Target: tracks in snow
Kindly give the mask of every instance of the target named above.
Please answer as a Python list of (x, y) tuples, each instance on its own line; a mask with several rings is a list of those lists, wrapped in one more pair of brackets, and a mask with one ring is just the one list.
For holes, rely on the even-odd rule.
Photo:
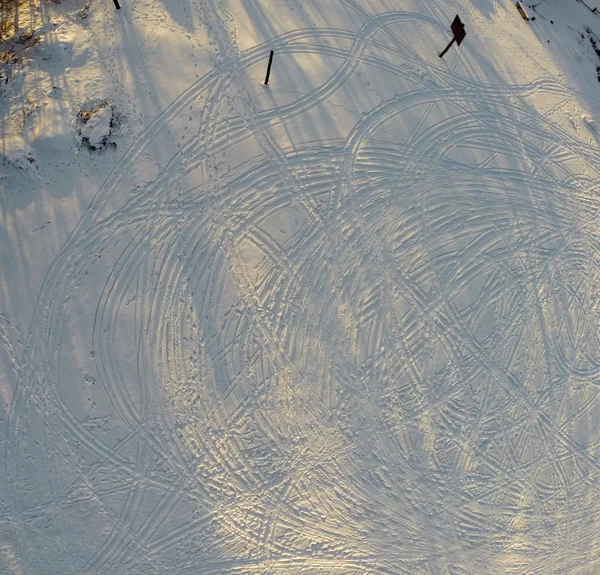
[[(592, 418), (598, 409), (598, 232), (581, 207), (593, 205), (597, 194), (598, 151), (569, 136), (528, 104), (529, 95), (545, 93), (567, 100), (570, 92), (551, 79), (510, 87), (492, 75), (487, 84), (425, 61), (398, 32), (417, 24), (438, 27), (434, 17), (396, 12), (371, 16), (357, 34), (338, 30), (295, 31), (272, 41), (279, 55), (321, 54), (340, 63), (327, 80), (283, 106), (257, 109), (242, 74), (265, 56), (263, 46), (238, 55), (234, 41), (224, 40), (219, 68), (194, 84), (148, 126), (112, 173), (47, 274), (24, 352), (7, 449), (7, 472), (27, 573), (41, 573), (51, 545), (61, 552), (55, 569), (76, 574), (192, 573), (261, 572), (395, 573), (476, 572), (483, 560), (496, 572), (557, 573), (580, 566), (595, 544), (589, 526), (598, 516), (598, 429)], [(367, 67), (406, 88), (365, 112), (344, 140), (297, 141), (292, 149), (280, 146), (274, 130), (329, 104)], [(97, 371), (96, 399), (125, 432), (117, 441), (92, 429), (76, 416), (59, 383), (67, 330), (77, 310), (93, 322), (90, 362)], [(200, 124), (141, 193), (122, 200), (124, 182), (173, 121), (200, 118)], [(99, 254), (109, 260), (98, 299), (86, 302), (79, 293), (92, 259)], [(217, 157), (254, 142), (258, 153), (226, 172), (218, 172)], [(228, 21), (207, 2), (202, 17), (228, 39)], [(50, 480), (39, 485), (27, 469), (35, 459)], [(94, 525), (86, 539), (77, 528), (84, 520)], [(57, 536), (47, 540), (39, 534), (49, 524)], [(485, 59), (474, 51), (473, 62), (486, 69)], [(202, 183), (187, 190), (182, 185), (194, 179)]]

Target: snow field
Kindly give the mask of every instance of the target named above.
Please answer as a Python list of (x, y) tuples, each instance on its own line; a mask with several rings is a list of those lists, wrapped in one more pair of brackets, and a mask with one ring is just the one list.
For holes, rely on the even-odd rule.
[[(5, 515), (12, 522), (0, 558), (11, 574), (372, 573), (499, 573), (574, 573), (593, 564), (597, 553), (600, 399), (598, 392), (599, 357), (598, 146), (554, 120), (573, 100), (573, 91), (555, 76), (538, 75), (516, 83), (494, 65), (476, 36), (477, 6), (464, 11), (468, 40), (440, 61), (436, 54), (447, 42), (448, 14), (439, 3), (374, 8), (366, 3), (341, 2), (322, 16), (329, 24), (310, 3), (304, 25), (276, 34), (245, 30), (237, 10), (259, 10), (258, 2), (189, 4), (216, 50), (215, 69), (190, 82), (164, 109), (142, 116), (148, 121), (118, 160), (47, 270), (20, 359), (6, 442)], [(269, 88), (260, 84), (270, 49), (276, 51)], [(253, 34), (268, 36), (268, 43), (256, 42)]]

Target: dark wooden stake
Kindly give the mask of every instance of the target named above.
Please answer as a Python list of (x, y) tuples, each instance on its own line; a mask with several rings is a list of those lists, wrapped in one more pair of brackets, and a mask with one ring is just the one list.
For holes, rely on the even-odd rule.
[(273, 59), (274, 51), (271, 51), (270, 54), (267, 71), (265, 80), (264, 84), (267, 85), (268, 85), (269, 78)]
[(529, 19), (523, 8), (519, 2), (516, 2), (516, 5), (517, 9), (522, 17), (525, 21), (529, 21)]
[(114, 4), (115, 4), (115, 8), (118, 10), (120, 10), (120, 8), (121, 8), (119, 3), (118, 0), (113, 0)]
[(447, 52), (454, 43), (455, 43), (456, 39), (457, 38), (453, 38), (447, 46), (439, 55), (440, 58), (442, 58)]

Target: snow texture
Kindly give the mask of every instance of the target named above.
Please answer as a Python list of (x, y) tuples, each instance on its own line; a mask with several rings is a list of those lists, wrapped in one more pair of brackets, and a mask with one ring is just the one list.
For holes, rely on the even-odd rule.
[[(524, 21), (510, 0), (192, 0), (181, 2), (122, 0), (120, 12), (110, 3), (72, 1), (27, 12), (38, 38), (6, 65), (0, 100), (3, 120), (0, 219), (0, 573), (11, 575), (466, 574), (592, 575), (600, 572), (600, 154), (596, 124), (600, 110), (595, 45), (600, 19), (579, 2), (551, 0), (525, 9), (536, 21)], [(119, 146), (95, 155), (79, 148), (80, 111), (91, 101), (109, 103), (90, 116), (82, 134), (94, 148), (106, 143), (114, 108), (120, 112)], [(455, 14), (465, 22), (467, 39), (440, 59)], [(269, 87), (263, 84), (270, 49), (275, 52)]]

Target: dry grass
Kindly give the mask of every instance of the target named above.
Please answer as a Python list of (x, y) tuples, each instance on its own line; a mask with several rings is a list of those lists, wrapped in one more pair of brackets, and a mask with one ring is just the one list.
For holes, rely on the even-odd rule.
[[(40, 0), (0, 0), (0, 43), (4, 42), (20, 35), (18, 39), (21, 43), (28, 41), (27, 34), (33, 34), (32, 30), (36, 13), (40, 10)], [(56, 0), (50, 0), (52, 3)]]
[(16, 64), (19, 60), (16, 54), (12, 51), (7, 51), (5, 52), (0, 52), (0, 64)]
[(13, 36), (15, 25), (15, 20), (17, 19), (19, 8), (23, 4), (22, 0), (0, 0), (0, 41), (4, 41)]
[(87, 103), (81, 109), (78, 114), (78, 119), (82, 124), (86, 124), (92, 116), (101, 110), (108, 106), (108, 102), (104, 100), (95, 100)]

